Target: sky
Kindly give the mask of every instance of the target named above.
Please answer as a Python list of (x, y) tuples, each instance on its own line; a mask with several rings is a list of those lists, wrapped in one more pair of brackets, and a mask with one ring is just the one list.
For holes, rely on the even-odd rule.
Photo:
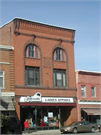
[(74, 29), (76, 30), (75, 35), (74, 52), (75, 66), (75, 70), (83, 70), (96, 71), (101, 72), (101, 38), (100, 40), (101, 34), (101, 6), (101, 1), (99, 0), (0, 0), (0, 27), (17, 17), (20, 18), (29, 20), (43, 23), (56, 26)]

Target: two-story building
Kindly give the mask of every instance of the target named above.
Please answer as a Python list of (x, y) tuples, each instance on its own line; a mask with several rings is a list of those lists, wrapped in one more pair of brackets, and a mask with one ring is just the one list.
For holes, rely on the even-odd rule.
[(4, 26), (0, 28), (0, 104), (1, 102), (0, 107), (1, 114), (2, 113), (5, 115), (15, 115), (15, 91), (14, 86), (15, 88), (14, 79), (14, 52), (13, 41), (12, 36), (13, 32), (11, 28), (12, 26), (10, 22), (9, 24)]
[(39, 121), (44, 120), (45, 124), (46, 123), (53, 121), (57, 122), (57, 125), (63, 125), (65, 126), (77, 120), (77, 94), (75, 74), (74, 50), (74, 44), (75, 30), (71, 29), (54, 26), (40, 23), (22, 19), (16, 18), (6, 25), (7, 28), (11, 23), (12, 33), (12, 45), (14, 48), (14, 60), (15, 94), (15, 99), (16, 103), (15, 106), (16, 110), (16, 114), (21, 121), (23, 123), (26, 118), (36, 122), (39, 127)]
[(77, 106), (77, 110), (78, 120), (80, 120), (84, 119), (89, 121), (93, 123), (100, 124), (101, 124), (101, 72), (90, 71), (82, 70), (77, 70), (76, 73), (76, 78), (77, 94), (77, 99), (78, 103)]

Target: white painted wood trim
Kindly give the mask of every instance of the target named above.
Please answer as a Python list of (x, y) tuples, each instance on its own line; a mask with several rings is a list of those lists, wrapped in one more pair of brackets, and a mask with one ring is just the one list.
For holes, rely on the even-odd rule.
[(14, 47), (5, 45), (0, 45), (0, 49), (10, 50), (14, 50)]
[(11, 63), (5, 62), (0, 62), (0, 64), (5, 64), (9, 65)]
[(15, 96), (15, 92), (1, 92), (1, 96)]

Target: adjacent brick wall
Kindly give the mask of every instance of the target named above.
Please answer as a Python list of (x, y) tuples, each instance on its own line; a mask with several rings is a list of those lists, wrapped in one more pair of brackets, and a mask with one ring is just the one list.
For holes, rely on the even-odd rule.
[[(96, 73), (90, 72), (85, 72), (81, 71), (83, 73), (80, 73), (80, 71), (78, 71), (76, 73), (76, 80), (77, 92), (77, 96), (78, 100), (91, 101), (101, 101), (101, 90), (100, 92), (101, 84), (101, 78), (100, 73), (94, 72)], [(101, 105), (95, 105), (91, 104), (93, 105), (88, 104), (88, 105), (83, 104), (79, 104), (77, 103), (78, 120), (81, 120), (81, 108), (101, 108)], [(81, 86), (85, 86), (86, 90), (86, 97), (82, 98), (84, 97), (81, 97)], [(96, 97), (91, 97), (91, 87), (95, 87), (96, 91)]]
[[(10, 64), (0, 64), (0, 70), (4, 70), (5, 72), (5, 89), (2, 89), (2, 92), (14, 92), (14, 52), (13, 50), (5, 49), (1, 49), (0, 52), (0, 62), (5, 62)], [(13, 22), (11, 22), (7, 24), (0, 28), (0, 45), (11, 46), (13, 46), (13, 24), (12, 26)]]

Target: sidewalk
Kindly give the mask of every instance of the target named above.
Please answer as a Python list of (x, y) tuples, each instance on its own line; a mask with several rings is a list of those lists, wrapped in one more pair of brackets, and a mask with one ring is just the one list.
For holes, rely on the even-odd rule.
[(60, 134), (60, 130), (58, 129), (54, 130), (41, 130), (36, 132), (28, 133), (30, 134), (26, 133), (24, 134), (23, 132), (22, 135), (51, 135)]

